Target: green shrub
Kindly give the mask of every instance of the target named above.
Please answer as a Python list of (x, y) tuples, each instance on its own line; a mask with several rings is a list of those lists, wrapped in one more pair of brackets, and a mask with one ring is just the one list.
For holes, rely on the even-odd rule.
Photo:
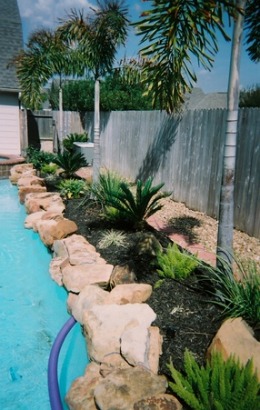
[(118, 231), (111, 229), (112, 230), (105, 231), (102, 235), (102, 237), (98, 243), (98, 246), (102, 249), (107, 248), (113, 245), (120, 247), (125, 247), (126, 245), (127, 236), (122, 231)]
[(157, 253), (157, 263), (158, 267), (157, 271), (160, 277), (164, 278), (181, 279), (187, 278), (197, 267), (199, 263), (195, 256), (190, 255), (184, 251), (182, 253), (178, 248), (177, 244), (169, 244), (166, 251), (161, 251)]
[(67, 136), (63, 141), (63, 145), (65, 149), (71, 153), (75, 152), (74, 151), (75, 145), (74, 147), (74, 142), (87, 142), (89, 139), (88, 135), (86, 132), (81, 134), (77, 133), (72, 133)]
[(88, 166), (87, 165), (87, 164), (83, 154), (79, 153), (75, 153), (71, 154), (69, 151), (65, 151), (61, 154), (58, 154), (56, 158), (52, 161), (56, 164), (61, 168), (63, 169), (65, 174), (66, 178), (70, 178), (73, 177), (74, 173), (82, 167)]
[(213, 302), (222, 307), (222, 314), (223, 318), (234, 317), (242, 317), (248, 324), (254, 328), (260, 328), (260, 273), (255, 262), (248, 263), (244, 265), (237, 261), (238, 275), (241, 279), (238, 281), (234, 276), (230, 265), (223, 260), (221, 263), (221, 269), (219, 268), (208, 267), (202, 280), (203, 284), (203, 279), (212, 284), (210, 291), (215, 297)]
[(29, 146), (26, 150), (26, 162), (28, 163), (32, 163), (35, 169), (40, 170), (46, 164), (53, 163), (57, 155), (52, 153), (41, 151), (39, 149), (32, 147), (34, 146)]
[(68, 199), (73, 199), (71, 198), (77, 199), (84, 195), (85, 191), (89, 189), (88, 185), (85, 181), (77, 179), (65, 179), (60, 182), (58, 186), (61, 196), (62, 196)]
[(92, 185), (92, 192), (95, 198), (100, 204), (104, 206), (108, 206), (118, 194), (118, 193), (121, 189), (121, 183), (123, 182), (123, 178), (118, 175), (117, 173), (109, 171), (101, 173), (100, 173), (98, 182), (97, 183)]
[(48, 175), (52, 174), (56, 174), (56, 173), (58, 169), (58, 165), (54, 163), (48, 163), (50, 164), (46, 164), (42, 165), (41, 169), (40, 170), (42, 174), (48, 174)]
[(244, 366), (240, 365), (239, 361), (230, 356), (225, 362), (220, 353), (213, 353), (211, 359), (207, 361), (206, 366), (199, 366), (192, 355), (187, 350), (184, 355), (184, 375), (175, 369), (172, 363), (168, 365), (173, 381), (169, 381), (169, 386), (175, 394), (187, 404), (190, 409), (197, 410), (256, 410), (260, 409), (259, 384), (256, 373), (254, 374), (252, 362), (251, 360)]

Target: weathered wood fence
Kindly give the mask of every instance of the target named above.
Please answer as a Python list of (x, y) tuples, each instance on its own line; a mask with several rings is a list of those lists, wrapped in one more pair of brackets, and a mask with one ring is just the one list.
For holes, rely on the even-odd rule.
[[(217, 219), (218, 213), (224, 140), (225, 132), (225, 123), (227, 111), (223, 109), (213, 110), (192, 110), (186, 111), (180, 116), (169, 117), (165, 112), (157, 111), (132, 111), (101, 113), (101, 159), (103, 167), (117, 171), (123, 176), (133, 179), (139, 178), (145, 180), (150, 175), (154, 177), (154, 183), (165, 182), (165, 190), (172, 192), (173, 199), (185, 203), (190, 209), (199, 210)], [(240, 109), (235, 184), (235, 227), (253, 236), (260, 238), (260, 108), (250, 109)], [(84, 117), (72, 112), (63, 114), (68, 124), (73, 126), (65, 132), (82, 132), (85, 128), (93, 141), (93, 113), (86, 113)], [(59, 117), (56, 113), (56, 124)]]

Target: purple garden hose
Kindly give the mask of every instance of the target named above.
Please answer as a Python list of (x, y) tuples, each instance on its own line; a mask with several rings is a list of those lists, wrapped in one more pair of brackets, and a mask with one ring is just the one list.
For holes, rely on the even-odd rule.
[(74, 325), (75, 325), (76, 321), (72, 315), (69, 320), (63, 326), (57, 336), (52, 347), (49, 359), (48, 366), (48, 383), (49, 397), (52, 410), (63, 410), (62, 400), (61, 399), (58, 380), (58, 360), (61, 347), (67, 335)]

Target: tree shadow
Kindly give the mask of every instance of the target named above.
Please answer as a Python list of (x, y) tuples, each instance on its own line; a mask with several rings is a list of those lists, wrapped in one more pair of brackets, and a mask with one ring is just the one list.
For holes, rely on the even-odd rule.
[(154, 177), (158, 170), (161, 165), (166, 161), (167, 152), (171, 151), (171, 147), (175, 141), (179, 124), (181, 120), (181, 116), (176, 116), (176, 120), (174, 122), (172, 116), (165, 114), (165, 117), (162, 122), (157, 136), (154, 139), (152, 143), (149, 147), (146, 154), (142, 164), (137, 173), (136, 180), (146, 180), (150, 177)]
[(199, 242), (199, 240), (198, 235), (192, 230), (196, 227), (200, 227), (202, 222), (198, 219), (194, 217), (190, 216), (180, 216), (182, 217), (171, 218), (168, 222), (168, 228), (170, 228), (172, 233), (183, 234), (190, 244), (194, 244)]

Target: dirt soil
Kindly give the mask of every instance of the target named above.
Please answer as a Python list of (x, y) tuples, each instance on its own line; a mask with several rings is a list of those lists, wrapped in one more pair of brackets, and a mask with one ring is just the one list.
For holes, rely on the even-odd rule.
[[(221, 322), (219, 308), (210, 302), (211, 297), (204, 287), (202, 288), (198, 279), (202, 271), (198, 269), (190, 279), (182, 280), (166, 279), (159, 288), (154, 289), (152, 295), (147, 302), (157, 315), (154, 325), (158, 326), (163, 337), (163, 351), (160, 358), (159, 373), (169, 376), (169, 371), (167, 365), (171, 360), (177, 369), (181, 370), (183, 365), (183, 356), (185, 349), (191, 350), (200, 364), (204, 364), (206, 350), (220, 326)], [(86, 237), (89, 242), (95, 246), (97, 250), (106, 261), (114, 265), (121, 265), (128, 264), (135, 273), (137, 282), (148, 283), (153, 286), (159, 279), (151, 252), (140, 252), (143, 234), (151, 231), (159, 241), (163, 247), (167, 247), (170, 240), (166, 234), (149, 227), (144, 232), (124, 231), (127, 237), (126, 246), (122, 247), (113, 245), (103, 249), (98, 245), (105, 230), (110, 230), (111, 226), (100, 219), (99, 213), (94, 204), (82, 206), (82, 200), (69, 200), (66, 204), (65, 216), (77, 223), (78, 233)], [(173, 230), (186, 236), (192, 242), (202, 242), (210, 251), (215, 252), (216, 244), (216, 233), (217, 225), (215, 221), (201, 213), (189, 210), (182, 204), (166, 199), (162, 210), (157, 213), (157, 217), (172, 226)], [(241, 257), (246, 259), (250, 257), (259, 262), (260, 248), (260, 241), (239, 232), (235, 232), (235, 249)], [(123, 231), (124, 227), (119, 230)]]

